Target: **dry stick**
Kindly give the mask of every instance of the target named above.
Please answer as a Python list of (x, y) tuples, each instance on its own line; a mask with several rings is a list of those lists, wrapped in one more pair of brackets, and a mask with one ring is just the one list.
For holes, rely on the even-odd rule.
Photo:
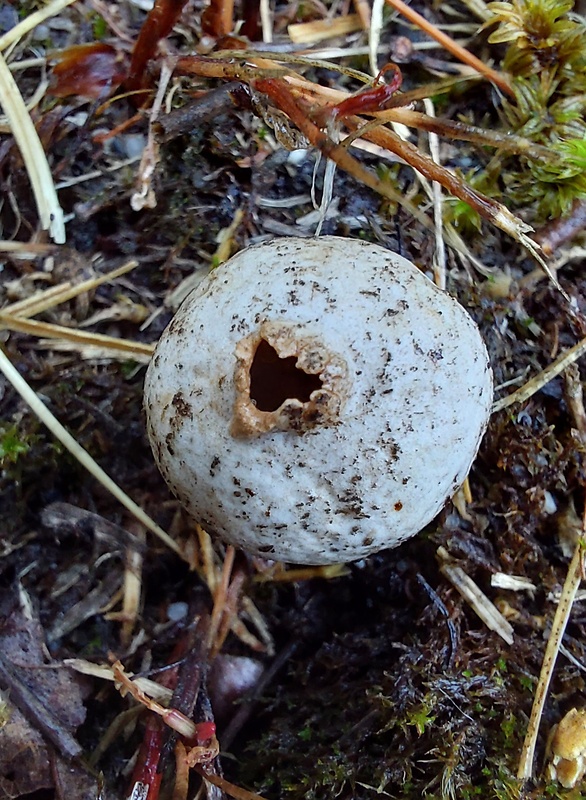
[[(527, 731), (521, 754), (517, 775), (520, 780), (529, 780), (532, 776), (535, 747), (541, 718), (548, 690), (551, 680), (557, 656), (569, 618), (574, 600), (582, 578), (585, 543), (582, 537), (578, 542), (575, 549), (552, 625), (551, 632), (547, 643)], [(586, 528), (586, 516), (583, 520), (583, 533)]]
[(184, 560), (184, 555), (176, 542), (159, 526), (116, 484), (54, 416), (51, 412), (42, 402), (16, 369), (2, 350), (0, 350), (0, 369), (12, 385), (40, 420), (72, 455), (145, 527), (161, 540), (168, 547)]
[(504, 92), (510, 96), (514, 96), (513, 90), (504, 76), (487, 65), (464, 48), (457, 44), (453, 39), (433, 25), (427, 20), (401, 0), (386, 0), (386, 2), (398, 11), (406, 18), (419, 27), (459, 60), (470, 66), (497, 86)]

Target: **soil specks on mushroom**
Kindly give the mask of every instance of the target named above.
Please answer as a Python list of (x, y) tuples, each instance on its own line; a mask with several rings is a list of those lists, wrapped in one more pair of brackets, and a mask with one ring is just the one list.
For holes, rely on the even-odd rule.
[[(486, 425), (492, 401), (492, 380), (486, 350), (475, 324), (455, 300), (435, 287), (413, 264), (381, 247), (356, 240), (324, 237), (316, 240), (279, 239), (244, 250), (207, 277), (187, 298), (173, 323), (163, 335), (147, 375), (145, 403), (153, 449), (165, 478), (182, 498), (189, 496), (189, 511), (221, 537), (252, 552), (296, 563), (325, 564), (361, 558), (385, 547), (393, 547), (424, 528), (466, 476)], [(166, 441), (175, 417), (183, 411), (170, 451), (157, 443)], [(198, 331), (195, 349), (187, 336), (175, 339), (176, 331)], [(171, 402), (174, 415), (163, 408)]]

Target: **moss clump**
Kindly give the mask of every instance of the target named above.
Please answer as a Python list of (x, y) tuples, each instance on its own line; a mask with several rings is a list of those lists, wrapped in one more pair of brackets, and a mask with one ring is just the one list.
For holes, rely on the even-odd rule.
[[(530, 704), (530, 693), (520, 679), (522, 671), (498, 656), (498, 642), (491, 636), (473, 634), (453, 656), (446, 629), (437, 619), (430, 625), (429, 608), (423, 610), (409, 637), (396, 645), (397, 619), (402, 613), (383, 604), (379, 619), (361, 619), (361, 627), (324, 640), (317, 652), (294, 663), (286, 679), (266, 701), (256, 721), (264, 731), (259, 740), (249, 745), (238, 780), (253, 787), (269, 800), (284, 798), (288, 800), (371, 800), (374, 793), (393, 798), (498, 797), (501, 785), (514, 783), (515, 762), (525, 734), (525, 716), (510, 709)], [(481, 672), (472, 666), (481, 649), (495, 667)], [(352, 586), (353, 577), (342, 581)]]
[(516, 206), (526, 206), (533, 202), (536, 219), (541, 220), (568, 214), (574, 201), (586, 198), (586, 180), (583, 175), (586, 164), (586, 122), (584, 118), (586, 107), (586, 25), (572, 13), (572, 0), (514, 0), (510, 2), (491, 2), (488, 7), (495, 16), (488, 24), (499, 24), (489, 38), (489, 42), (507, 44), (502, 66), (512, 77), (513, 99), (503, 99), (501, 109), (504, 122), (516, 133), (551, 148), (559, 156), (555, 162), (544, 164), (541, 158), (523, 158), (518, 162), (509, 160), (502, 172), (508, 196)]

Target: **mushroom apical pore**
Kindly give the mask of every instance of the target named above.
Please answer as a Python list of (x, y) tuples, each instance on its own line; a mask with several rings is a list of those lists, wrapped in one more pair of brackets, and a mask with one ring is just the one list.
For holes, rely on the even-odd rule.
[(493, 381), (481, 334), (465, 310), (405, 259), (377, 245), (336, 237), (280, 239), (247, 248), (211, 273), (187, 298), (159, 341), (146, 376), (145, 399), (149, 436), (161, 474), (182, 503), (209, 531), (250, 552), (295, 563), (324, 564), (353, 560), (398, 544), (422, 529), (464, 481), (489, 419)]

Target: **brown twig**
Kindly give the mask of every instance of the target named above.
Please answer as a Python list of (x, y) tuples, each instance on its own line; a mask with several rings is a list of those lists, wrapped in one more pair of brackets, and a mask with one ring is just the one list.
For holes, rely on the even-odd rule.
[(224, 778), (218, 775), (212, 774), (200, 766), (195, 768), (195, 771), (199, 773), (204, 780), (223, 790), (227, 794), (237, 800), (264, 800), (264, 798), (260, 795), (237, 786), (228, 781)]
[(537, 231), (534, 237), (536, 241), (540, 244), (545, 255), (550, 256), (562, 245), (584, 231), (586, 227), (586, 200), (575, 200), (571, 208), (569, 215), (556, 219)]
[(234, 4), (233, 0), (212, 0), (202, 13), (201, 20), (202, 29), (208, 34), (216, 38), (220, 38), (229, 35), (233, 29), (234, 23), (233, 19), (234, 13)]
[(155, 0), (155, 3), (142, 26), (137, 40), (133, 50), (128, 77), (125, 83), (125, 87), (129, 92), (144, 88), (147, 82), (146, 69), (148, 62), (155, 56), (159, 42), (169, 34), (179, 17), (187, 0)]

